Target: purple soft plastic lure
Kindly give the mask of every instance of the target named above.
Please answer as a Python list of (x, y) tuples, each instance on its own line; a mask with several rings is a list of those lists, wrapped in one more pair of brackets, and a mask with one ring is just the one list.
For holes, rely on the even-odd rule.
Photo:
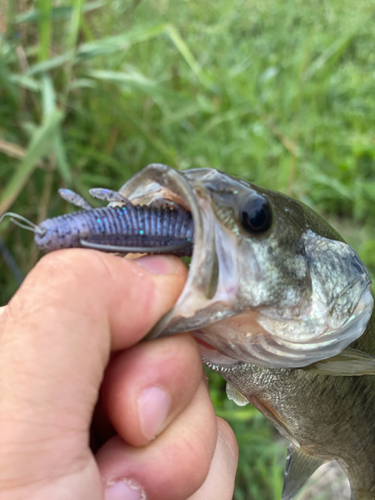
[(36, 226), (17, 214), (10, 213), (4, 214), (0, 220), (7, 215), (11, 216), (14, 223), (18, 219), (27, 224), (20, 226), (35, 232), (35, 244), (42, 250), (46, 252), (64, 248), (81, 247), (98, 249), (102, 251), (121, 253), (167, 253), (179, 256), (188, 256), (192, 254), (194, 231), (192, 216), (189, 212), (177, 204), (171, 204), (163, 206), (157, 205), (134, 205), (117, 192), (105, 189), (98, 188), (90, 191), (93, 196), (102, 200), (107, 201), (115, 205), (99, 208), (93, 208), (78, 194), (66, 189), (59, 190), (59, 194), (66, 200), (83, 209), (79, 211), (49, 219)]

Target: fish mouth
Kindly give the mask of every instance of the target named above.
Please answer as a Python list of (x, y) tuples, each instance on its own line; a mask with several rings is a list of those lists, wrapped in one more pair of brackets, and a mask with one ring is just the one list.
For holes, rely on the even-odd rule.
[[(223, 300), (218, 301), (216, 296), (218, 289), (218, 260), (216, 234), (216, 223), (210, 200), (204, 190), (199, 188), (199, 181), (195, 184), (181, 173), (163, 164), (150, 164), (128, 181), (119, 191), (121, 195), (128, 199), (134, 204), (154, 204), (159, 201), (177, 203), (190, 212), (192, 216), (194, 225), (194, 246), (186, 284), (174, 307), (165, 315), (161, 319), (148, 334), (147, 338), (152, 339), (186, 331), (194, 331), (236, 314), (233, 308), (235, 297), (235, 290), (231, 293), (227, 293)], [(202, 336), (197, 332), (197, 338)], [(206, 175), (210, 175), (209, 168)]]
[[(174, 307), (161, 318), (145, 338), (151, 339), (183, 332), (191, 332), (200, 344), (200, 349), (204, 359), (217, 369), (242, 362), (270, 368), (299, 368), (335, 355), (340, 352), (364, 332), (373, 307), (373, 298), (369, 279), (363, 278), (364, 287), (351, 315), (336, 328), (305, 333), (308, 321), (317, 319), (307, 311), (299, 326), (294, 318), (288, 319), (279, 327), (280, 321), (272, 317), (265, 308), (250, 305), (241, 295), (240, 286), (243, 268), (237, 257), (237, 241), (235, 235), (225, 228), (216, 217), (214, 208), (220, 203), (220, 199), (213, 199), (205, 186), (214, 185), (219, 173), (212, 169), (200, 169), (184, 171), (177, 171), (163, 164), (151, 164), (130, 179), (118, 192), (136, 205), (147, 205), (159, 202), (177, 203), (191, 213), (194, 225), (194, 246), (187, 281)], [(293, 327), (299, 328), (300, 337), (289, 335)], [(252, 258), (249, 268), (258, 266), (256, 259)], [(292, 327), (283, 328), (289, 322)], [(313, 233), (312, 238), (319, 237)]]

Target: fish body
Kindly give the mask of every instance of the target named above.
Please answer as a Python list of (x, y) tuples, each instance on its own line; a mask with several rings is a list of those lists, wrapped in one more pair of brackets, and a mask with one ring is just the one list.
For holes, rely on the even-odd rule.
[[(251, 401), (290, 441), (282, 500), (293, 500), (311, 473), (325, 461), (337, 459), (350, 480), (353, 500), (375, 500), (375, 340), (372, 291), (368, 272), (356, 253), (333, 228), (307, 206), (282, 194), (266, 190), (212, 169), (199, 169), (176, 171), (164, 165), (153, 163), (133, 177), (118, 192), (102, 193), (106, 190), (98, 190), (101, 197), (109, 202), (108, 208), (127, 206), (152, 207), (164, 202), (181, 207), (192, 215), (194, 248), (186, 285), (174, 308), (164, 316), (149, 334), (149, 339), (189, 330), (199, 340), (204, 364), (222, 374), (227, 381), (227, 395), (241, 405)], [(68, 198), (77, 205), (87, 209), (85, 200)]]
[[(288, 500), (294, 498), (309, 476), (323, 463), (330, 460), (337, 460), (346, 474), (350, 482), (353, 500), (375, 500), (375, 439), (374, 424), (375, 402), (375, 379), (374, 375), (343, 377), (313, 373), (300, 369), (271, 369), (244, 363), (237, 364), (228, 371), (221, 372), (225, 366), (215, 365), (206, 360), (206, 365), (221, 373), (230, 385), (231, 391), (236, 390), (263, 413), (290, 442), (289, 451), (289, 468), (293, 471), (286, 474), (282, 500)], [(372, 321), (364, 336), (373, 336)], [(231, 397), (237, 402), (238, 394)], [(370, 351), (375, 354), (374, 349)]]

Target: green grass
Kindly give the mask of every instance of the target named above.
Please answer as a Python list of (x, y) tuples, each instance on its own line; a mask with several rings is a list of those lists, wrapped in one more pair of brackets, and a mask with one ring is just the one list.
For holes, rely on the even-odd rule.
[[(68, 206), (56, 194), (58, 187), (69, 186), (85, 196), (91, 186), (120, 187), (131, 175), (150, 162), (163, 162), (177, 168), (213, 167), (297, 197), (330, 219), (360, 254), (375, 277), (375, 103), (374, 0), (345, 0), (219, 0), (210, 3), (196, 0), (66, 1), (40, 0), (23, 11), (7, 10), (7, 33), (0, 40), (0, 210), (11, 209), (36, 222), (68, 210)], [(219, 412), (227, 416), (241, 440), (241, 461), (235, 499), (280, 499), (284, 446), (268, 423), (253, 410), (236, 408), (224, 398), (219, 376), (213, 375), (213, 395)], [(39, 258), (30, 234), (4, 222), (0, 232), (20, 268), (25, 274)], [(4, 259), (0, 263), (1, 301), (6, 303), (19, 285)]]

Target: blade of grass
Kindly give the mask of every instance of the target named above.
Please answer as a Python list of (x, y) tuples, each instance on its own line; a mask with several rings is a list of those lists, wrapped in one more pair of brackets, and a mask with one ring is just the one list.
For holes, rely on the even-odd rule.
[[(56, 155), (56, 162), (58, 170), (65, 184), (69, 185), (72, 179), (71, 174), (70, 167), (67, 160), (65, 149), (62, 138), (60, 127), (57, 127), (53, 140), (54, 146), (54, 151)], [(42, 86), (42, 92), (43, 114), (45, 118), (52, 114), (56, 111), (56, 95), (53, 82), (49, 75), (45, 74), (41, 77)]]
[(43, 61), (49, 58), (49, 51), (51, 40), (51, 20), (52, 0), (39, 0), (39, 10), (40, 14), (39, 19), (39, 61)]
[(60, 127), (56, 132), (54, 140), (54, 150), (56, 154), (57, 167), (60, 174), (65, 184), (69, 186), (72, 182), (72, 178), (71, 169), (67, 159), (66, 151), (61, 132)]
[(157, 83), (154, 81), (146, 77), (134, 68), (130, 68), (128, 72), (121, 72), (101, 70), (94, 70), (87, 72), (87, 76), (100, 80), (123, 84), (131, 84), (139, 88), (146, 90), (151, 90), (157, 88)]
[(42, 87), (42, 93), (43, 115), (44, 117), (48, 116), (56, 110), (56, 97), (54, 88), (53, 83), (51, 79), (47, 74), (43, 74), (41, 79)]
[[(76, 56), (84, 58), (113, 53), (127, 48), (134, 44), (151, 39), (163, 33), (165, 29), (165, 24), (149, 27), (145, 29), (139, 29), (128, 32), (127, 34), (109, 37), (86, 43), (80, 45), (76, 52)], [(69, 62), (72, 66), (75, 62), (75, 47), (70, 45), (70, 50), (60, 55), (32, 65), (27, 73), (28, 76), (58, 68)], [(76, 42), (76, 37), (70, 35), (68, 45)], [(77, 0), (78, 3), (84, 0)]]
[(36, 80), (28, 76), (20, 74), (14, 74), (10, 75), (10, 77), (11, 82), (16, 84), (25, 89), (30, 90), (36, 92), (40, 91), (41, 87), (40, 83)]
[[(71, 6), (61, 6), (59, 7), (55, 7), (51, 9), (51, 20), (57, 20), (68, 19), (71, 17), (73, 10)], [(24, 13), (17, 15), (15, 19), (15, 23), (36, 22), (40, 20), (41, 14), (39, 10), (33, 9)], [(105, 5), (105, 3), (101, 1), (94, 1), (92, 2), (87, 2), (83, 8), (83, 12), (90, 12), (99, 8)]]
[(70, 85), (72, 77), (73, 70), (73, 66), (75, 57), (77, 40), (80, 26), (80, 21), (81, 19), (84, 0), (73, 0), (73, 11), (67, 38), (66, 43), (68, 52), (72, 53), (72, 57), (68, 59), (65, 74), (65, 89), (63, 93), (62, 99), (62, 103), (63, 109), (66, 107), (70, 90)]
[(3, 213), (14, 201), (28, 180), (34, 169), (38, 161), (50, 150), (53, 145), (53, 137), (63, 118), (63, 112), (56, 110), (47, 117), (41, 126), (37, 128), (33, 136), (26, 154), (23, 160), (20, 164), (5, 188), (3, 192), (0, 204), (0, 213)]
[(172, 25), (166, 25), (165, 30), (166, 34), (167, 34), (189, 66), (200, 82), (203, 85), (207, 87), (211, 87), (212, 83), (210, 78), (204, 72), (199, 64), (196, 60), (191, 51), (186, 43), (182, 38), (175, 27)]
[(125, 34), (107, 37), (80, 45), (78, 51), (78, 55), (84, 57), (94, 57), (98, 55), (110, 54), (111, 53), (126, 49), (132, 45), (137, 43), (149, 40), (161, 34), (165, 31), (165, 24), (160, 24), (158, 25), (148, 26), (142, 28), (138, 27)]
[(48, 59), (44, 61), (31, 66), (27, 73), (28, 76), (39, 73), (48, 71), (59, 67), (64, 65), (68, 61), (74, 57), (73, 51), (70, 51), (58, 56)]
[(84, 0), (72, 0), (72, 7), (73, 7), (69, 30), (68, 31), (68, 35), (66, 40), (66, 44), (68, 51), (75, 49), (79, 30), (80, 22), (81, 17), (83, 8)]
[(336, 41), (329, 47), (316, 59), (312, 63), (302, 75), (302, 80), (306, 81), (311, 78), (328, 63), (329, 60), (336, 56), (336, 57), (343, 53), (346, 48), (349, 44), (356, 32), (354, 29), (353, 31)]
[(309, 175), (309, 180), (318, 184), (329, 187), (330, 191), (335, 191), (339, 194), (341, 198), (351, 200), (353, 199), (353, 191), (351, 187), (345, 186), (339, 179), (334, 179), (322, 172), (317, 169), (307, 167), (306, 169)]

